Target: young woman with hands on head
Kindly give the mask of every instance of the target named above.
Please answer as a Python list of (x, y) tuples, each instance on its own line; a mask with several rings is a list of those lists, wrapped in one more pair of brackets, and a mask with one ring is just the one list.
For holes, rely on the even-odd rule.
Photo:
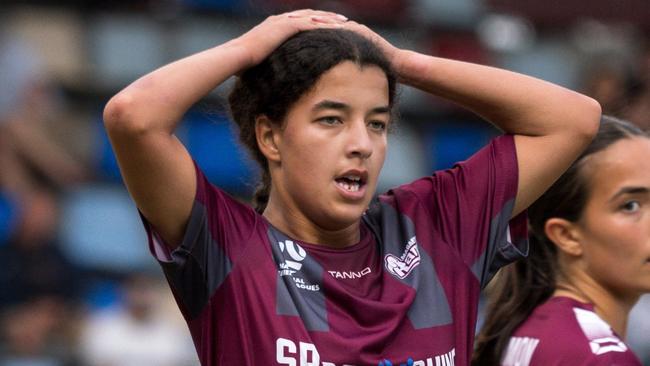
[[(471, 355), (479, 292), (498, 268), (526, 252), (526, 215), (519, 215), (569, 166), (596, 133), (600, 112), (599, 105), (588, 97), (540, 80), (499, 69), (428, 56), (396, 48), (366, 27), (329, 12), (301, 10), (271, 17), (236, 39), (161, 67), (134, 82), (112, 98), (105, 108), (105, 123), (127, 187), (143, 216), (153, 254), (160, 262), (188, 325), (203, 365), (394, 365), (467, 364)], [(403, 185), (373, 199), (385, 155), (398, 81), (466, 106), (506, 132), (460, 165)], [(228, 102), (242, 142), (261, 166), (262, 180), (253, 208), (238, 202), (208, 182), (173, 132), (185, 111), (231, 75), (239, 75)]]

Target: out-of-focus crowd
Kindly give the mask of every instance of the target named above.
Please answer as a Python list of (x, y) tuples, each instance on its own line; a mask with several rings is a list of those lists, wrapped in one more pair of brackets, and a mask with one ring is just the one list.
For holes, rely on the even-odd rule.
[[(88, 91), (89, 96), (70, 95), (48, 71), (38, 45), (32, 44), (18, 33), (0, 29), (0, 200), (0, 366), (64, 366), (83, 365), (106, 366), (181, 366), (198, 364), (188, 333), (161, 274), (151, 257), (144, 265), (140, 258), (147, 246), (145, 234), (134, 229), (136, 244), (114, 231), (124, 230), (123, 219), (139, 227), (136, 208), (120, 201), (125, 195), (124, 190), (113, 177), (108, 177), (97, 162), (97, 148), (106, 144), (95, 131), (102, 124), (87, 115), (79, 116), (76, 101), (92, 99), (94, 91)], [(645, 128), (650, 128), (650, 43), (630, 65), (595, 63), (584, 68), (580, 83), (581, 91), (597, 99), (606, 113), (627, 119)], [(645, 316), (650, 310), (650, 301), (646, 296), (634, 312), (629, 333), (630, 342), (646, 363), (650, 364), (650, 324)], [(89, 102), (99, 111), (106, 99)], [(73, 244), (79, 240), (85, 241), (85, 247)], [(124, 208), (133, 215), (125, 219)]]
[(603, 64), (595, 66), (585, 77), (583, 84), (585, 94), (592, 96), (599, 101), (604, 113), (631, 121), (646, 130), (650, 129), (650, 39), (644, 52), (638, 57), (635, 64), (629, 68), (624, 68)]
[[(62, 206), (68, 193), (84, 187), (102, 184), (86, 155), (79, 151), (79, 138), (93, 138), (90, 134), (76, 130), (64, 119), (69, 118), (70, 106), (65, 96), (48, 74), (36, 49), (22, 38), (0, 33), (0, 71), (2, 78), (0, 85), (0, 365), (45, 366), (95, 365), (99, 366), (138, 365), (159, 365), (180, 366), (197, 364), (191, 341), (159, 272), (146, 267), (117, 271), (95, 268), (74, 260), (63, 248), (61, 231)], [(142, 246), (146, 246), (145, 238), (141, 236)], [(72, 222), (71, 226), (84, 224)]]

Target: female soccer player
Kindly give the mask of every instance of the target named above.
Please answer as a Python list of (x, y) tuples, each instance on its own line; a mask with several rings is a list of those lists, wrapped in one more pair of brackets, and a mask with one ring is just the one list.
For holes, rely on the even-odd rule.
[(625, 335), (628, 313), (640, 296), (650, 291), (650, 159), (650, 138), (638, 128), (628, 123), (604, 117), (598, 135), (587, 149), (546, 193), (529, 208), (531, 226), (530, 239), (531, 245), (529, 258), (506, 268), (499, 280), (497, 293), (491, 301), (484, 327), (479, 335), (473, 363), (477, 365), (572, 365), (642, 365), (622, 340)]
[[(432, 57), (395, 48), (365, 27), (329, 12), (301, 10), (270, 17), (247, 33), (222, 45), (171, 63), (137, 80), (111, 99), (105, 110), (105, 122), (127, 186), (144, 217), (153, 253), (160, 262), (191, 331), (202, 365), (467, 365), (471, 353), (479, 290), (499, 267), (517, 257), (525, 248), (525, 218), (521, 215), (510, 222), (511, 243), (507, 242), (509, 221), (531, 203), (569, 166), (596, 133), (601, 107), (590, 98), (539, 80), (498, 69)], [(396, 75), (400, 81), (451, 100), (472, 109), (507, 132), (463, 164), (400, 187), (371, 202), (385, 155), (394, 102)], [(239, 75), (229, 102), (243, 142), (260, 164), (263, 180), (254, 209), (234, 200), (209, 183), (172, 132), (190, 106), (232, 75)]]

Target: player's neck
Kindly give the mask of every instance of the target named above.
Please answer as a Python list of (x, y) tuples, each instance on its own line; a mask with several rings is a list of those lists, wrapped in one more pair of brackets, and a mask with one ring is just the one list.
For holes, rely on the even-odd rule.
[(360, 231), (359, 227), (360, 221), (357, 221), (349, 225), (334, 229), (327, 229), (320, 226), (310, 220), (298, 210), (287, 209), (286, 207), (279, 208), (271, 198), (268, 203), (267, 207), (264, 211), (263, 215), (269, 223), (291, 238), (308, 243), (324, 245), (330, 247), (337, 248), (341, 248), (356, 244), (360, 239)]
[(637, 301), (639, 297), (638, 295), (626, 295), (616, 294), (604, 287), (588, 276), (580, 276), (578, 279), (572, 276), (571, 280), (559, 279), (553, 296), (562, 296), (571, 298), (584, 303), (589, 303), (594, 305), (594, 310), (603, 320), (607, 322), (620, 337), (625, 338), (627, 325), (628, 316), (631, 309)]

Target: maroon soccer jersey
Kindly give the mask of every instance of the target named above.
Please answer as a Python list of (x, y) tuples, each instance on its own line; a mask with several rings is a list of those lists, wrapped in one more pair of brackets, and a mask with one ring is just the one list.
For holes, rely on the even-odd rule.
[(148, 224), (150, 248), (161, 264), (180, 308), (188, 324), (202, 365), (290, 365), (294, 366), (391, 365), (437, 366), (467, 365), (472, 350), (479, 292), (498, 268), (521, 256), (527, 249), (525, 216), (510, 219), (517, 188), (518, 171), (513, 136), (504, 134), (469, 159), (453, 168), (396, 188), (374, 200), (362, 219), (359, 243), (343, 249), (311, 244), (289, 237), (275, 228), (248, 206), (236, 201), (209, 183), (198, 168), (196, 199), (182, 244), (171, 253)]
[(628, 347), (613, 331), (609, 325), (594, 312), (593, 305), (583, 303), (567, 297), (553, 297), (545, 303), (537, 307), (530, 316), (514, 333), (510, 340), (502, 361), (502, 366), (579, 366), (583, 365), (598, 366), (641, 366), (641, 363)]

